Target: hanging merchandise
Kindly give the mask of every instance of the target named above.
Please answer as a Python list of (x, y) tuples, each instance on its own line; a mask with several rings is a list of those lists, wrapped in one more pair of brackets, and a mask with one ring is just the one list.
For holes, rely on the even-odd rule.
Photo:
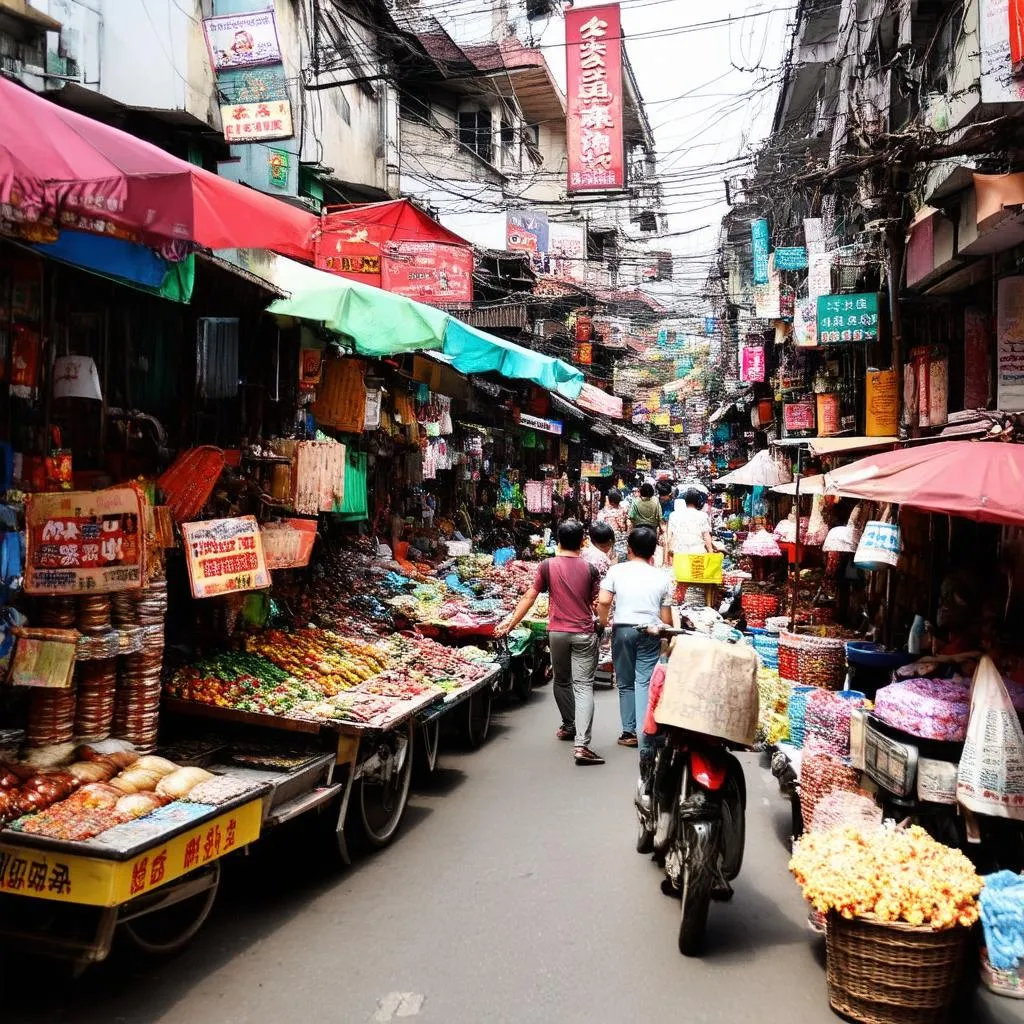
[(380, 389), (367, 389), (366, 395), (363, 430), (368, 431), (372, 431), (376, 430), (380, 427), (381, 419), (381, 405), (382, 393)]
[(449, 435), (453, 433), (454, 429), (451, 413), (451, 398), (447, 396), (435, 395), (434, 401), (439, 411), (439, 417), (440, 431), (441, 435)]
[(816, 404), (817, 432), (819, 437), (825, 437), (837, 434), (841, 431), (839, 395), (834, 393), (822, 393), (815, 396)]
[(365, 363), (361, 360), (348, 358), (329, 360), (324, 367), (322, 384), (318, 390), (316, 400), (311, 407), (313, 414), (319, 422), (342, 432), (351, 433), (362, 433), (366, 412)]
[(876, 570), (892, 568), (898, 563), (900, 549), (900, 536), (898, 524), (892, 521), (891, 506), (886, 506), (881, 519), (868, 521), (859, 541), (854, 563), (857, 568), (867, 570)]
[(87, 356), (72, 355), (57, 357), (54, 361), (52, 372), (52, 393), (54, 398), (79, 398), (103, 401), (98, 372), (94, 360)]
[(897, 387), (897, 375), (895, 369), (883, 370), (868, 369), (866, 376), (865, 401), (866, 423), (866, 435), (870, 437), (882, 437), (895, 436), (898, 430), (899, 406)]

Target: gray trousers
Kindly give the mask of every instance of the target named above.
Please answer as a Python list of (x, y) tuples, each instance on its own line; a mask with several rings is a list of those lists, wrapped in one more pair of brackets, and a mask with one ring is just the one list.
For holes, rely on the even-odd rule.
[(582, 633), (552, 632), (548, 635), (553, 676), (553, 692), (562, 720), (563, 728), (575, 730), (575, 746), (590, 746), (594, 712), (594, 682), (599, 650), (599, 640), (594, 632)]

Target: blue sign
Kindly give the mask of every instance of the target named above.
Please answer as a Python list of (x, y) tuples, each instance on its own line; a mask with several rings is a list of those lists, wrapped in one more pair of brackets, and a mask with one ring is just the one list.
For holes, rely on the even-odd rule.
[(715, 317), (705, 317), (704, 322), (704, 330), (706, 336), (714, 336), (717, 332), (717, 321)]
[(776, 270), (794, 271), (808, 269), (808, 255), (805, 247), (777, 247), (774, 252)]
[(769, 279), (768, 273), (769, 257), (769, 235), (768, 222), (764, 219), (758, 219), (751, 222), (753, 269), (753, 279), (755, 285), (763, 285), (768, 283)]

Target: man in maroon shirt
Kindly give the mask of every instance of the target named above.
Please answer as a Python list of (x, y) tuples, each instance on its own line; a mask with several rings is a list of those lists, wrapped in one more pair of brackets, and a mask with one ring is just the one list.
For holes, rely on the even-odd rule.
[(592, 610), (599, 591), (599, 575), (595, 567), (580, 556), (584, 533), (583, 524), (570, 518), (559, 525), (557, 535), (559, 549), (556, 556), (540, 563), (534, 582), (520, 601), (512, 615), (497, 627), (495, 635), (504, 636), (524, 618), (542, 591), (550, 593), (548, 631), (553, 678), (553, 692), (563, 722), (555, 735), (560, 740), (574, 740), (574, 757), (577, 765), (603, 764), (604, 760), (590, 749), (594, 709), (594, 680), (598, 657), (599, 639)]

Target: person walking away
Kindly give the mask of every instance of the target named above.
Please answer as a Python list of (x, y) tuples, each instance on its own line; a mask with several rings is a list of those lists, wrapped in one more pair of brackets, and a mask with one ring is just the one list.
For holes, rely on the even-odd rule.
[(589, 529), (589, 543), (582, 550), (582, 558), (597, 569), (599, 579), (603, 579), (614, 560), (615, 535), (611, 526), (604, 522), (595, 522)]
[[(710, 520), (703, 508), (705, 501), (704, 495), (695, 488), (690, 488), (683, 494), (684, 508), (671, 514), (668, 525), (668, 553), (669, 565), (673, 565), (675, 554), (694, 554), (711, 553), (715, 551)], [(706, 588), (701, 585), (688, 585), (683, 606), (689, 608), (705, 607), (706, 602)]]
[(661, 520), (666, 523), (674, 510), (675, 496), (675, 490), (672, 484), (666, 481), (660, 481), (657, 486), (658, 501), (661, 509)]
[[(650, 681), (660, 656), (661, 640), (640, 631), (635, 627), (663, 623), (672, 625), (671, 604), (673, 586), (669, 574), (654, 567), (652, 563), (659, 537), (654, 529), (645, 526), (634, 529), (628, 536), (628, 561), (612, 566), (601, 585), (597, 606), (599, 623), (607, 627), (613, 599), (615, 603), (615, 618), (612, 636), (612, 649), (622, 728), (618, 743), (630, 747), (638, 746), (638, 723), (642, 725), (647, 709)], [(653, 762), (654, 748), (651, 737), (642, 737), (639, 742), (642, 770)]]
[(634, 528), (643, 526), (653, 528), (656, 532), (661, 524), (662, 512), (660, 504), (654, 496), (654, 487), (649, 483), (644, 483), (640, 489), (640, 498), (633, 505), (630, 511), (629, 516)]
[(607, 503), (598, 513), (598, 521), (607, 523), (613, 529), (615, 537), (615, 561), (624, 561), (627, 556), (626, 541), (630, 528), (630, 522), (627, 510), (623, 506), (623, 494), (616, 488), (611, 488), (607, 494)]
[(580, 555), (585, 530), (578, 520), (566, 520), (559, 525), (557, 533), (558, 554), (540, 563), (533, 583), (510, 616), (496, 628), (495, 636), (506, 636), (529, 612), (540, 593), (549, 593), (549, 613), (548, 630), (554, 694), (562, 722), (555, 735), (559, 740), (574, 741), (574, 758), (577, 765), (598, 765), (605, 761), (590, 748), (594, 711), (594, 683), (600, 640), (595, 624), (592, 610), (599, 591), (598, 571)]

